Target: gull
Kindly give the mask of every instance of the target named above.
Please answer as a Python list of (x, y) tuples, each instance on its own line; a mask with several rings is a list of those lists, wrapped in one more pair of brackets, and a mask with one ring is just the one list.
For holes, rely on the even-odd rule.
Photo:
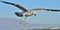
[(19, 17), (25, 17), (25, 20), (28, 16), (29, 17), (33, 15), (36, 16), (36, 13), (42, 11), (40, 10), (47, 11), (58, 12), (60, 11), (60, 10), (56, 9), (51, 9), (41, 8), (37, 8), (30, 10), (27, 9), (21, 5), (9, 2), (1, 1), (0, 2), (4, 3), (9, 4), (18, 8), (24, 12), (15, 12), (15, 14)]

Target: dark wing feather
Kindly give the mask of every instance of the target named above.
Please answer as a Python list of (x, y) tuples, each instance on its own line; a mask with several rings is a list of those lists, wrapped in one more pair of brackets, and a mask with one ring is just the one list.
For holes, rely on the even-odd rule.
[(13, 3), (2, 1), (1, 2), (8, 4), (15, 6), (24, 11), (26, 11), (28, 10), (23, 7), (23, 6), (16, 4)]
[(49, 11), (60, 12), (60, 10), (54, 9), (45, 9), (43, 10)]
[(37, 9), (33, 9), (31, 10), (39, 11), (43, 10), (48, 11), (60, 12), (60, 10), (55, 9), (51, 9), (39, 8), (35, 8)]

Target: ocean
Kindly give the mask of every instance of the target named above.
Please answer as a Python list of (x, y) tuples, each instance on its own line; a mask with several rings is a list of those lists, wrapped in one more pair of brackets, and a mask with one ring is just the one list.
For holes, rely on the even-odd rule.
[(28, 22), (25, 21), (25, 20), (13, 18), (0, 18), (0, 30), (18, 30), (31, 29), (46, 29), (50, 27), (60, 27), (60, 24), (32, 24)]

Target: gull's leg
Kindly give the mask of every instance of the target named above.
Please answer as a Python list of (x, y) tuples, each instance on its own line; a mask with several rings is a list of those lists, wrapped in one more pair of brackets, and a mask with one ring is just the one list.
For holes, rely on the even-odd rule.
[(23, 19), (25, 19), (25, 13), (23, 13)]
[(25, 21), (28, 16), (25, 15), (27, 14), (23, 13), (23, 19), (24, 17)]

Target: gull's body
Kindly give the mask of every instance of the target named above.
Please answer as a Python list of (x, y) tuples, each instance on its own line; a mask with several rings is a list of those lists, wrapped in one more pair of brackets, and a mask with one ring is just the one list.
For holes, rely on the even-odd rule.
[(37, 8), (30, 10), (29, 10), (18, 4), (11, 3), (9, 2), (1, 1), (1, 2), (12, 5), (17, 7), (22, 10), (24, 11), (22, 12), (15, 12), (15, 14), (19, 17), (28, 17), (34, 15), (36, 16), (36, 13), (39, 11), (44, 10), (49, 11), (53, 11), (57, 12), (60, 11), (60, 10), (53, 9), (49, 9), (41, 8)]

